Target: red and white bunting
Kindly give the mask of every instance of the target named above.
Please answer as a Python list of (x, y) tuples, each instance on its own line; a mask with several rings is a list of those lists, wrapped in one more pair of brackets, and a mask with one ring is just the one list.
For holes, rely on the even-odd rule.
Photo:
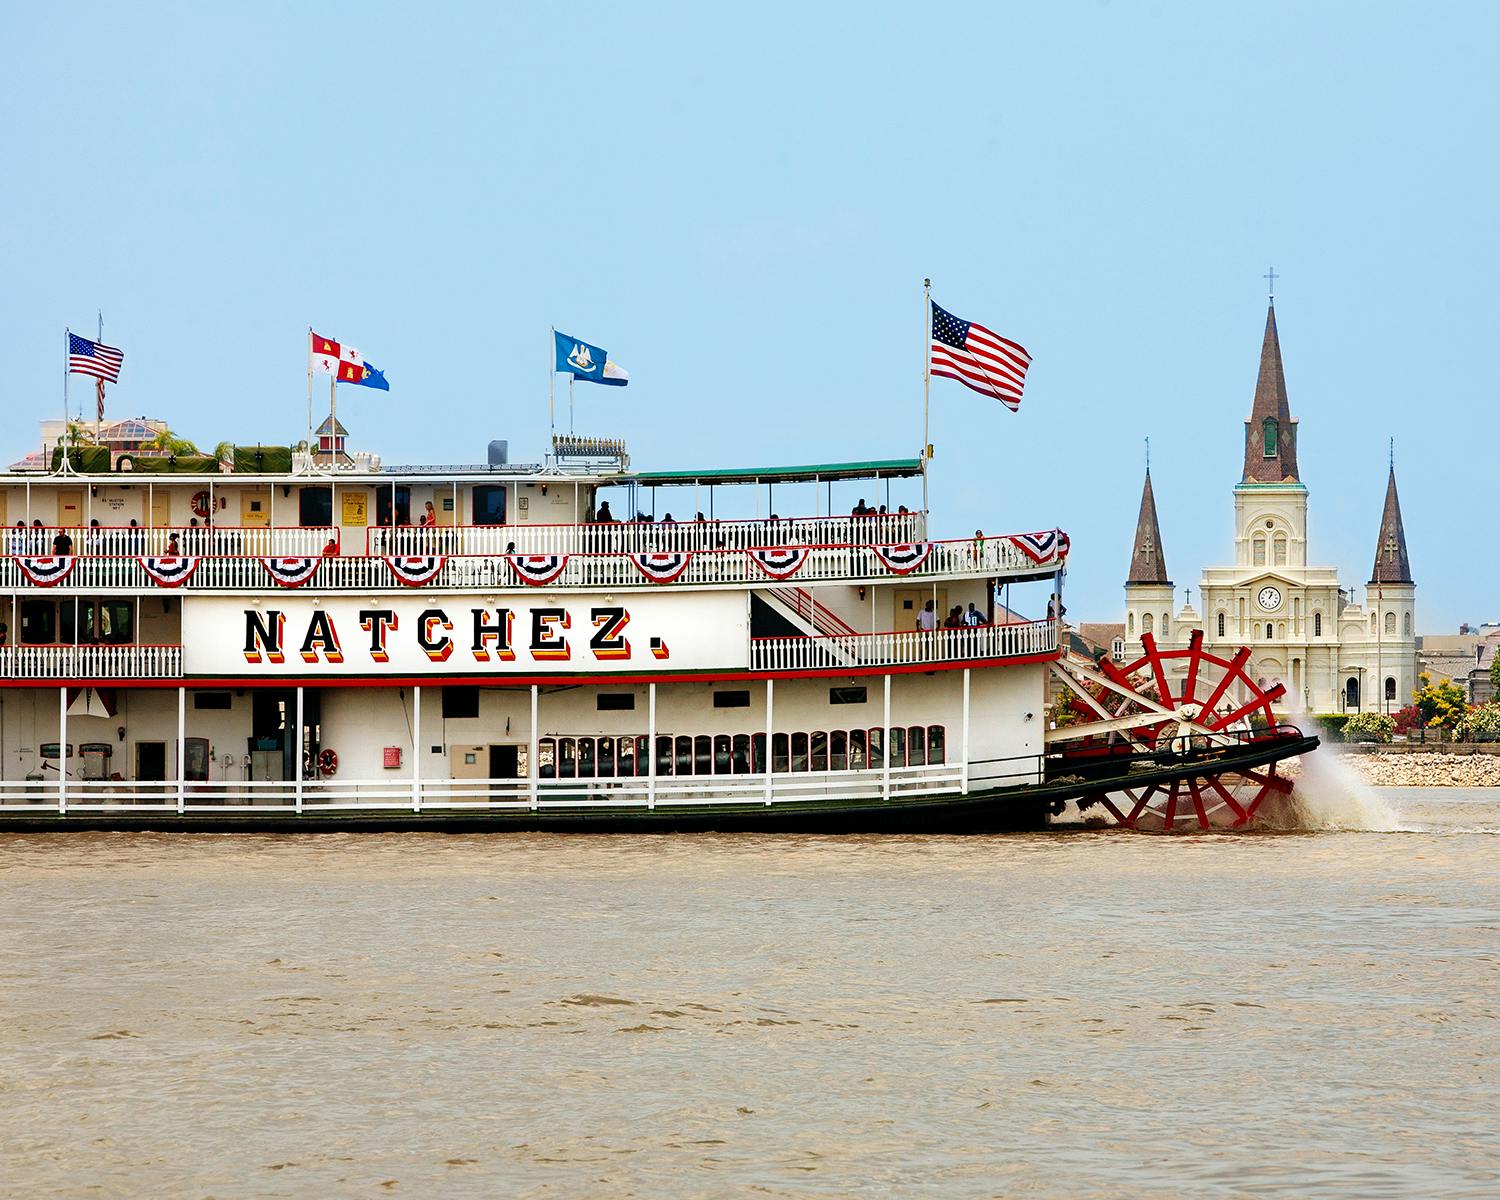
[(385, 560), (394, 576), (402, 585), (410, 587), (419, 587), (431, 582), (441, 571), (446, 561), (445, 556), (385, 556)]
[(879, 559), (893, 574), (904, 575), (916, 570), (924, 564), (933, 550), (933, 543), (928, 542), (910, 544), (876, 545), (870, 547)]
[(196, 570), (201, 560), (199, 556), (146, 556), (138, 559), (147, 576), (158, 586), (170, 588), (179, 587), (189, 580)]
[(1066, 535), (1059, 529), (1029, 533), (1009, 535), (1009, 540), (1035, 563), (1044, 564), (1055, 560), (1066, 553), (1068, 542)]
[(559, 577), (566, 567), (569, 555), (506, 555), (512, 570), (518, 578), (529, 585), (540, 586), (550, 583)]
[(687, 569), (692, 557), (692, 552), (671, 552), (669, 553), (642, 553), (630, 554), (629, 558), (644, 577), (653, 583), (664, 584), (673, 582)]
[(45, 587), (55, 585), (65, 580), (72, 571), (77, 561), (76, 556), (17, 556), (15, 560), (23, 576), (33, 585)]
[(312, 579), (321, 561), (321, 557), (264, 557), (260, 560), (267, 573), (278, 586), (290, 588), (300, 587)]
[(752, 547), (747, 552), (753, 562), (769, 577), (778, 580), (785, 580), (796, 574), (806, 562), (812, 551), (807, 547)]

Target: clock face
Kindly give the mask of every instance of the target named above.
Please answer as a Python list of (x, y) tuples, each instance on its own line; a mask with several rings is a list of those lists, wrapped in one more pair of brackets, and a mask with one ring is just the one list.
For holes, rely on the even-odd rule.
[(1270, 612), (1278, 609), (1282, 601), (1282, 596), (1278, 588), (1274, 586), (1266, 586), (1261, 589), (1257, 596), (1257, 602), (1263, 610)]

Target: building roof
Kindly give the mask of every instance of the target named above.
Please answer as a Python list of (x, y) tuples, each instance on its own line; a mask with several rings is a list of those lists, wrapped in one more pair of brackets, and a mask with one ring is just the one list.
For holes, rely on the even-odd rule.
[(906, 478), (921, 475), (921, 459), (911, 458), (818, 464), (804, 466), (743, 468), (727, 468), (698, 471), (656, 471), (631, 473), (623, 481), (633, 481), (644, 486), (667, 485), (702, 485), (756, 482), (760, 483), (821, 481), (855, 479)]
[(1151, 478), (1148, 467), (1144, 482), (1127, 585), (1136, 584), (1170, 584), (1166, 570)]
[(328, 436), (333, 425), (337, 424), (336, 436), (348, 436), (348, 431), (342, 424), (342, 422), (336, 422), (331, 415), (320, 424), (315, 432), (315, 436)]
[(1390, 472), (1370, 584), (1413, 584), (1393, 466)]
[[(1299, 480), (1296, 455), (1296, 422), (1290, 412), (1273, 304), (1269, 307), (1251, 415), (1246, 424), (1246, 445), (1243, 482), (1276, 483)], [(1267, 421), (1275, 421), (1275, 454), (1265, 455)]]
[(1125, 634), (1125, 623), (1080, 622), (1077, 628), (1078, 637), (1096, 652), (1111, 653), (1113, 640), (1123, 638)]

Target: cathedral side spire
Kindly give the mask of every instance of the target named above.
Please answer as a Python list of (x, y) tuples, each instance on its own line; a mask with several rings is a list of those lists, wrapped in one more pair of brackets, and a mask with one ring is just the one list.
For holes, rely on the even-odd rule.
[(1274, 309), (1271, 303), (1268, 313), (1251, 416), (1246, 423), (1246, 445), (1243, 482), (1277, 483), (1298, 480), (1296, 449), (1296, 423), (1290, 412)]
[(1393, 463), (1388, 478), (1388, 483), (1370, 584), (1413, 584), (1394, 471)]
[(1148, 466), (1145, 477), (1127, 586), (1134, 584), (1171, 584), (1166, 571), (1152, 483)]

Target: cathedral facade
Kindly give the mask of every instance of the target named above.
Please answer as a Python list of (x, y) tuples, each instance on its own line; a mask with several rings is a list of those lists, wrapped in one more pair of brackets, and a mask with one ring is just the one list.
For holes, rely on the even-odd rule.
[(1149, 467), (1145, 479), (1125, 596), (1125, 632), (1118, 656), (1130, 661), (1142, 654), (1141, 635), (1150, 633), (1163, 651), (1184, 648), (1194, 630), (1202, 630), (1205, 650), (1229, 659), (1241, 645), (1252, 651), (1246, 671), (1262, 685), (1283, 684), (1287, 693), (1279, 706), (1288, 712), (1393, 712), (1411, 702), (1416, 683), (1415, 596), (1393, 467), (1388, 478), (1371, 575), (1360, 603), (1353, 588), (1341, 588), (1335, 567), (1308, 565), (1308, 490), (1299, 475), (1297, 421), (1290, 412), (1273, 305), (1268, 314), (1251, 416), (1246, 420), (1243, 477), (1234, 489), (1235, 536), (1233, 565), (1205, 568), (1199, 587), (1200, 611), (1187, 602), (1173, 612), (1175, 588), (1167, 573)]

